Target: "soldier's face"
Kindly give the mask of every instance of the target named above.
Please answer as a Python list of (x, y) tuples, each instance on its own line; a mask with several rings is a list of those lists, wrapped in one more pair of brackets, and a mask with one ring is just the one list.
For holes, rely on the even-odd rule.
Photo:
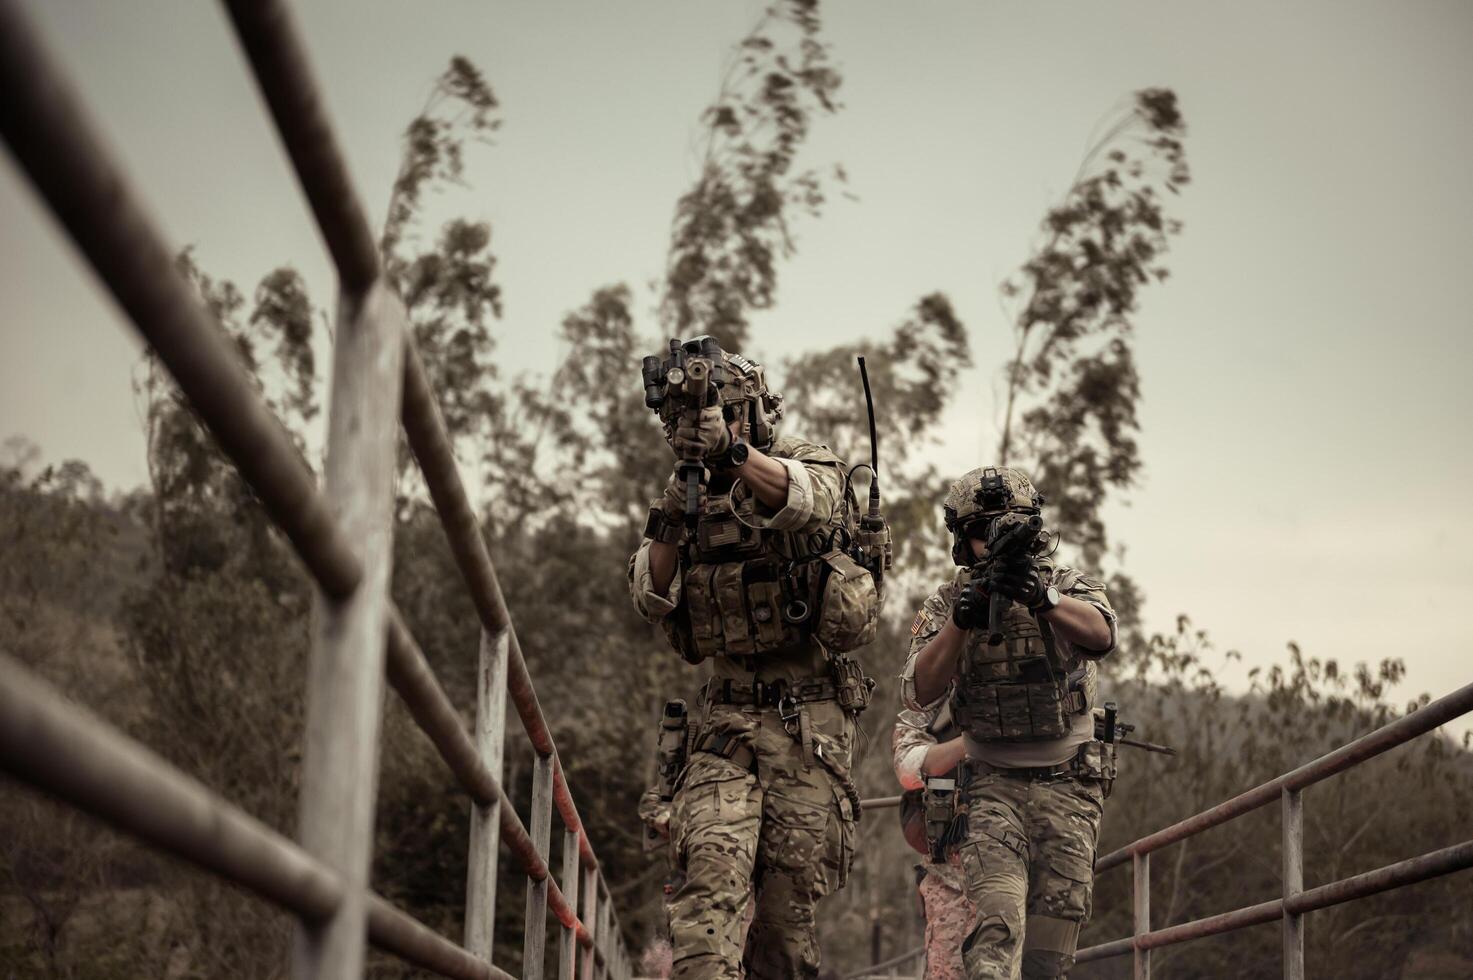
[(974, 558), (980, 560), (986, 557), (987, 551), (987, 544), (984, 538), (970, 537), (968, 541), (972, 554)]

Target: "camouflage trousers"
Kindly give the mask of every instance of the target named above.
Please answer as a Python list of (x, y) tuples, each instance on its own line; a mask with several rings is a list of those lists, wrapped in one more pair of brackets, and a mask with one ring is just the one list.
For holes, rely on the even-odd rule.
[(1046, 781), (994, 774), (976, 776), (967, 784), (968, 822), (967, 839), (960, 849), (967, 893), (976, 909), (975, 926), (961, 947), (968, 980), (1066, 977), (1073, 963), (1080, 928), (1089, 919), (1094, 862), (1104, 794), (1100, 781), (1073, 775)]
[[(819, 900), (845, 884), (853, 854), (856, 814), (840, 782), (818, 756), (808, 763), (798, 741), (784, 730), (775, 710), (714, 706), (711, 730), (739, 733), (756, 756), (755, 772), (717, 754), (694, 752), (673, 802), (671, 829), (674, 854), (686, 878), (670, 903), (674, 980), (732, 980), (744, 976), (757, 980), (786, 980), (817, 977), (819, 964), (815, 908)], [(849, 756), (849, 722), (831, 701), (805, 706), (814, 715), (809, 723), (820, 752), (847, 768)], [(749, 902), (756, 905), (743, 941), (743, 927)]]
[(955, 857), (947, 864), (928, 864), (920, 867), (924, 874), (918, 886), (925, 922), (925, 967), (924, 980), (962, 980), (966, 976), (961, 955), (961, 947), (975, 920), (973, 907), (965, 892), (965, 881), (958, 861)]

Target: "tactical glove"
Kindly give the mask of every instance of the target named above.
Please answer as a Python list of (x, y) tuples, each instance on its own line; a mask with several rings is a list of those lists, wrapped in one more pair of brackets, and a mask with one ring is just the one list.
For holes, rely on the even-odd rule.
[(685, 484), (672, 476), (667, 482), (667, 486), (659, 499), (654, 502), (654, 507), (660, 511), (670, 521), (678, 524), (684, 519), (685, 507)]
[(983, 581), (989, 592), (1001, 595), (1030, 609), (1035, 609), (1043, 603), (1046, 589), (1035, 563), (1031, 561), (994, 563), (983, 572)]
[(704, 458), (724, 452), (730, 446), (732, 439), (719, 406), (709, 406), (698, 411), (691, 410), (682, 413), (677, 421), (671, 444), (676, 456), (682, 459)]
[(964, 631), (984, 626), (988, 620), (989, 598), (974, 581), (963, 586), (952, 607), (952, 620), (956, 626)]

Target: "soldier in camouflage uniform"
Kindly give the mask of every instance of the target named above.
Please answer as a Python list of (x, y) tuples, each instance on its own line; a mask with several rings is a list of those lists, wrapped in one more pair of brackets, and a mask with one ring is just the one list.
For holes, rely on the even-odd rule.
[[(1094, 739), (1095, 661), (1116, 647), (1116, 620), (1101, 584), (1036, 552), (1008, 562), (988, 560), (988, 538), (994, 522), (1005, 515), (1037, 516), (1044, 500), (1021, 471), (1004, 468), (971, 471), (953, 486), (946, 500), (946, 522), (953, 535), (953, 558), (964, 570), (926, 599), (915, 621), (910, 654), (902, 679), (902, 698), (910, 710), (926, 711), (948, 702), (966, 741), (962, 783), (967, 809), (967, 833), (961, 851), (967, 893), (976, 907), (977, 922), (963, 944), (963, 960), (969, 978), (1065, 977), (1073, 963), (1079, 930), (1089, 916), (1094, 860), (1103, 802), (1114, 773), (1113, 751)], [(993, 593), (1009, 600), (998, 644), (988, 643), (988, 600)]]
[[(842, 461), (824, 446), (774, 435), (780, 399), (767, 390), (761, 366), (739, 355), (725, 354), (721, 405), (663, 416), (668, 441), (679, 458), (704, 458), (709, 476), (697, 525), (685, 529), (683, 487), (674, 482), (651, 510), (645, 538), (629, 564), (631, 592), (638, 613), (661, 625), (672, 645), (690, 662), (711, 659), (711, 675), (699, 703), (699, 732), (673, 801), (669, 825), (674, 858), (686, 877), (670, 904), (674, 978), (816, 978), (820, 964), (814, 913), (818, 900), (845, 884), (853, 856), (859, 803), (849, 775), (861, 698), (856, 698), (856, 664), (839, 654), (873, 638), (879, 594), (865, 572), (869, 600), (832, 604), (814, 591), (820, 562), (827, 563), (822, 589), (859, 582), (834, 554), (835, 530), (851, 520)], [(757, 906), (744, 942), (741, 928), (750, 900)], [(849, 624), (835, 632), (836, 616)]]
[(923, 793), (928, 780), (935, 777), (955, 777), (957, 766), (965, 756), (965, 743), (952, 720), (948, 706), (944, 702), (927, 712), (903, 709), (897, 717), (892, 739), (894, 771), (907, 796), (902, 808), (902, 822), (907, 842), (928, 860), (917, 867), (918, 890), (925, 922), (925, 980), (962, 980), (965, 976), (960, 947), (975, 923), (975, 911), (966, 892), (959, 851), (947, 846), (944, 861), (934, 861), (927, 835)]

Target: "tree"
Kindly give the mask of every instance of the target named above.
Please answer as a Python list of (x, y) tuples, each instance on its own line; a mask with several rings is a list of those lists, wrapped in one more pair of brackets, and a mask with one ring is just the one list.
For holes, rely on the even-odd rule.
[[(676, 205), (661, 311), (662, 325), (672, 334), (712, 333), (731, 351), (745, 347), (751, 311), (769, 308), (775, 297), (778, 260), (793, 255), (795, 246), (788, 215), (795, 210), (817, 215), (825, 201), (824, 182), (818, 171), (791, 172), (815, 111), (834, 113), (841, 75), (830, 63), (828, 46), (819, 39), (820, 23), (817, 0), (776, 0), (736, 48), (717, 97), (701, 118), (706, 134), (701, 175)], [(832, 176), (842, 182), (844, 173), (836, 166)]]
[(1170, 216), (1162, 191), (1176, 196), (1190, 180), (1184, 145), (1185, 123), (1170, 89), (1145, 89), (1136, 93), (1130, 107), (1108, 121), (1106, 130), (1087, 152), (1063, 201), (1048, 212), (1042, 224), (1043, 240), (1018, 274), (1003, 285), (1004, 296), (1020, 302), (1013, 324), (1014, 354), (1006, 369), (1006, 401), (997, 458), (1003, 466), (1017, 460), (1027, 467), (1049, 500), (1051, 522), (1079, 552), (1086, 566), (1098, 567), (1109, 545), (1099, 508), (1109, 492), (1129, 489), (1141, 465), (1136, 441), (1139, 383), (1130, 341), (1140, 288), (1169, 277), (1163, 258), (1182, 223)]

